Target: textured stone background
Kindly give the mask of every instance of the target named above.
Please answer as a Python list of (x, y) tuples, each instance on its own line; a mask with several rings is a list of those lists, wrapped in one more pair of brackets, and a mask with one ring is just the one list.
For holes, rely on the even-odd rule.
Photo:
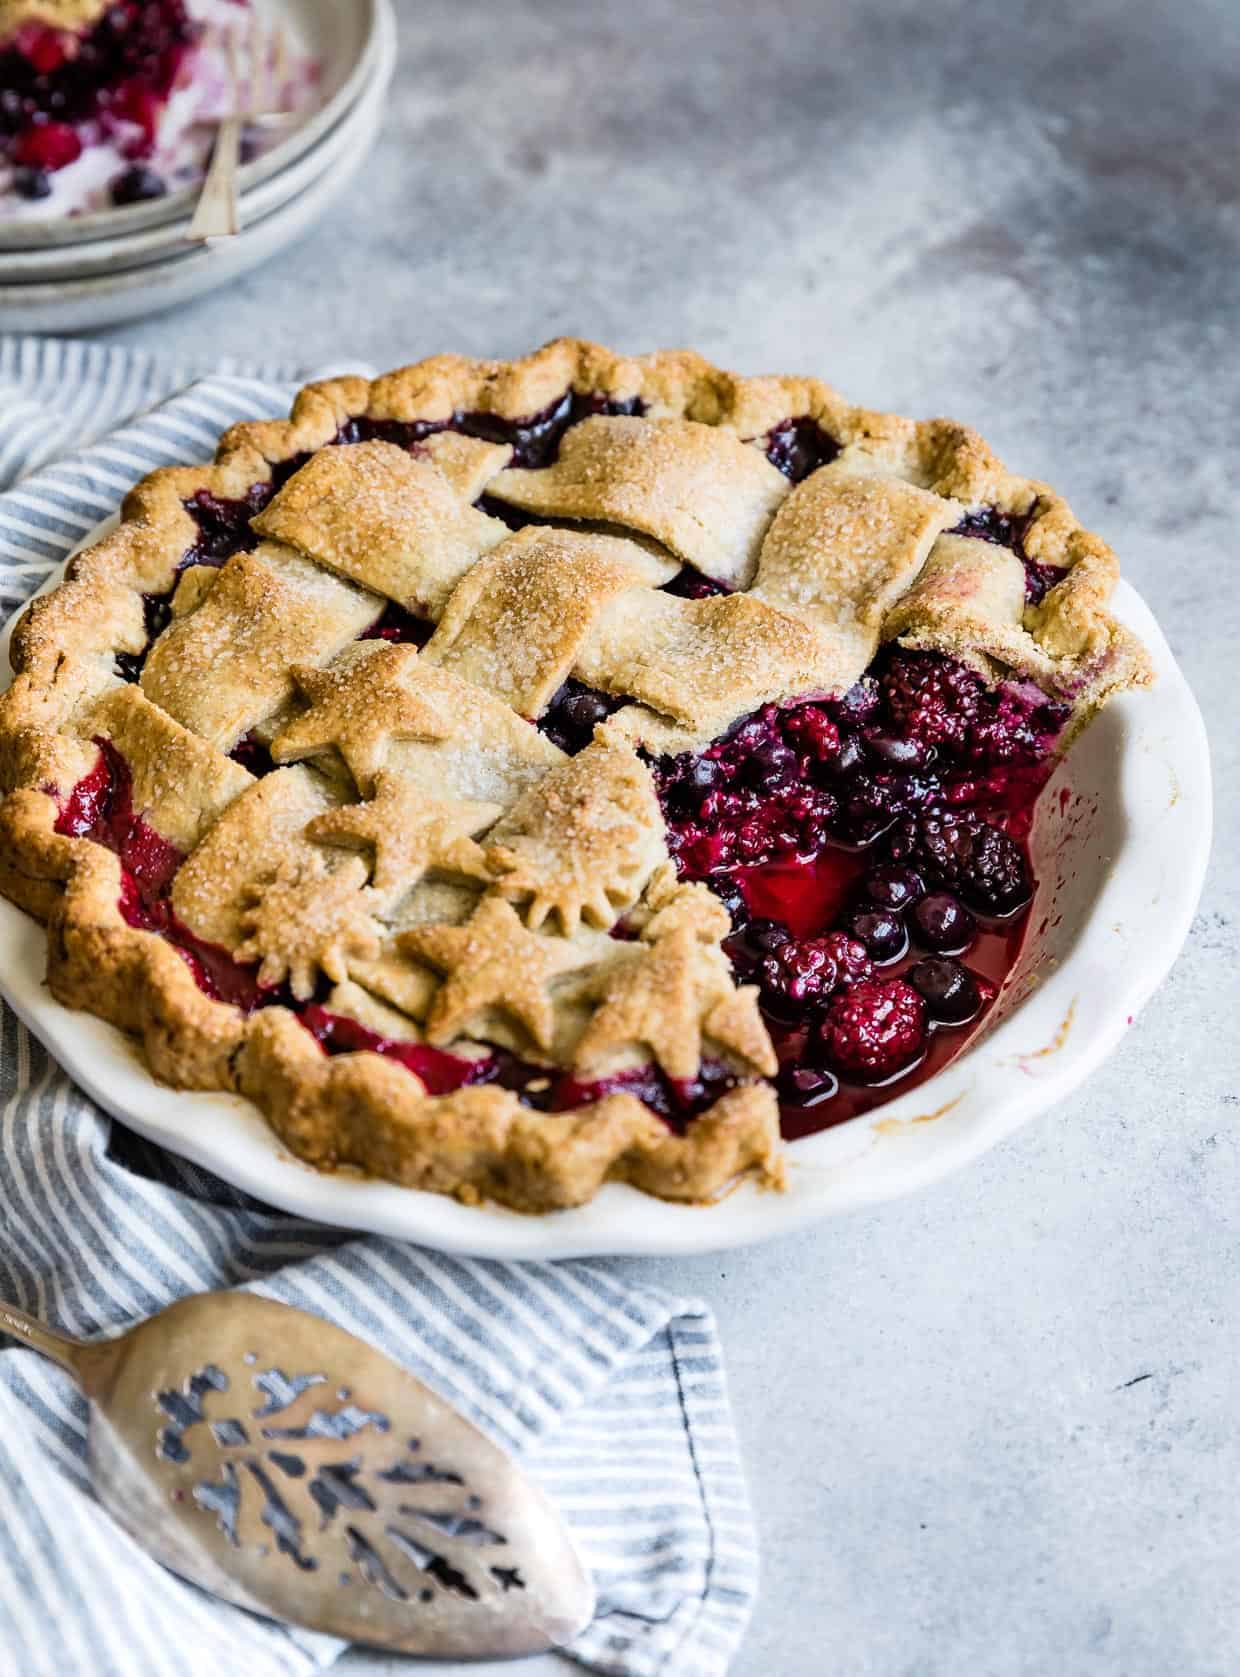
[(634, 350), (687, 343), (745, 371), (812, 371), (869, 405), (969, 419), (1021, 470), (1052, 480), (1115, 546), (1166, 627), (1211, 721), (1220, 806), (1214, 874), (1184, 958), (1120, 1050), (1081, 1095), (934, 1192), (736, 1258), (632, 1265), (645, 1278), (704, 1292), (719, 1310), (764, 1541), (765, 1592), (736, 1677), (1048, 1677), (1222, 1677), (1235, 1672), (1240, 1603), (1240, 1354), (1236, 650), (1240, 643), (1237, 446), (1240, 435), (1240, 8), (1236, 1), (772, 0), (527, 4), (401, 0), (402, 64), (384, 140), (351, 199), (298, 248), (226, 294), (117, 336), (152, 348), (401, 361), (446, 348), (506, 356), (568, 331)]

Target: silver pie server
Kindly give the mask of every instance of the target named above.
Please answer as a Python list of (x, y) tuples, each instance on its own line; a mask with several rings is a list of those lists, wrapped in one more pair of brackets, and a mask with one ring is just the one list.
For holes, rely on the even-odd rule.
[(356, 1337), (314, 1315), (249, 1293), (206, 1293), (185, 1298), (114, 1340), (77, 1342), (0, 1302), (0, 1329), (68, 1369), (88, 1397), (90, 1466), (96, 1497), (123, 1529), (168, 1568), (230, 1602), (259, 1613), (355, 1641), (428, 1656), (515, 1657), (556, 1647), (585, 1627), (594, 1612), (594, 1589), (553, 1506), (512, 1460), (425, 1385)]

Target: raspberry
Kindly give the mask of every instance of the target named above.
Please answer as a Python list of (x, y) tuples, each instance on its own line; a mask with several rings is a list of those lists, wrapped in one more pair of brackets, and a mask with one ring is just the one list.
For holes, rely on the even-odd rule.
[(54, 172), (75, 162), (81, 154), (81, 142), (75, 130), (67, 124), (59, 122), (47, 122), (31, 126), (18, 136), (12, 149), (14, 165)]
[(963, 755), (971, 762), (987, 768), (1016, 763), (1034, 763), (1046, 756), (1069, 714), (1067, 708), (1049, 701), (1035, 688), (1008, 684), (998, 690), (966, 740)]
[(35, 24), (26, 26), (18, 31), (13, 43), (17, 51), (26, 58), (38, 76), (51, 76), (66, 63), (67, 55), (65, 43), (68, 37), (56, 29)]
[(979, 714), (986, 689), (975, 672), (932, 653), (894, 652), (880, 681), (886, 706), (901, 735), (917, 740), (924, 746), (962, 747)]
[(840, 737), (838, 728), (824, 710), (814, 705), (805, 705), (784, 714), (781, 719), (782, 732), (789, 745), (818, 762), (830, 762), (837, 756), (840, 748)]
[(953, 887), (972, 908), (991, 915), (1009, 915), (1023, 907), (1032, 895), (1033, 885), (1026, 860), (1018, 845), (1001, 830), (967, 810), (930, 811), (903, 822), (889, 843), (892, 861), (911, 861), (925, 867), (939, 883)]
[(925, 1005), (916, 991), (902, 979), (867, 980), (833, 997), (819, 1031), (827, 1061), (837, 1072), (863, 1082), (883, 1082), (909, 1067), (923, 1051), (926, 1028)]

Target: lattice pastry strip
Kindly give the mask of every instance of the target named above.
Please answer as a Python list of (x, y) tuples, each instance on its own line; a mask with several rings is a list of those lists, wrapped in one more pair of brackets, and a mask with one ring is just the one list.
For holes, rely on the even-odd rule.
[(75, 720), (75, 729), (84, 740), (108, 738), (126, 764), (131, 780), (130, 793), (134, 814), (149, 823), (159, 834), (182, 851), (192, 851), (206, 835), (215, 821), (255, 781), (248, 771), (148, 701), (137, 686), (116, 686), (82, 708)]
[(204, 839), (180, 867), (172, 888), (172, 905), (179, 919), (198, 937), (235, 953), (247, 937), (254, 891), (282, 871), (356, 864), (357, 859), (340, 850), (324, 852), (304, 836), (308, 823), (340, 804), (339, 792), (329, 781), (303, 767), (283, 768), (251, 784), (244, 794), (229, 805)]
[(291, 546), (331, 570), (424, 616), (438, 616), (455, 586), (482, 555), (509, 535), (507, 525), (476, 510), (460, 493), (459, 483), (472, 488), (477, 466), (444, 456), (459, 469), (457, 484), (431, 459), (419, 458), (385, 441), (322, 449), (292, 477), (253, 522), (255, 531)]
[(375, 596), (340, 580), (291, 549), (268, 543), (251, 553), (240, 553), (229, 559), (198, 607), (173, 621), (150, 648), (139, 680), (146, 696), (194, 732), (227, 752), (254, 726), (286, 703), (294, 691), (293, 666), (326, 661), (349, 644), (379, 615), (383, 605)]
[(813, 625), (837, 643), (855, 674), (860, 674), (875, 652), (884, 613), (919, 574), (938, 535), (958, 521), (963, 511), (957, 503), (894, 479), (840, 472), (837, 464), (822, 468), (794, 489), (777, 514), (763, 542), (752, 596)]
[[(663, 577), (614, 538), (530, 528), (493, 551), (458, 586), (426, 655), (444, 661), (534, 716), (570, 672), (593, 687), (634, 698), (682, 731), (677, 746), (712, 738), (738, 716), (766, 702), (845, 688), (861, 674), (876, 650), (884, 613), (921, 570), (936, 536), (961, 516), (958, 504), (894, 479), (839, 474), (828, 466), (787, 495), (762, 543), (754, 587), (748, 593), (698, 600), (654, 592)], [(619, 727), (658, 740), (660, 726), (625, 716)]]
[(531, 528), (515, 534), (478, 563), (458, 585), (424, 654), (428, 662), (437, 663), (495, 694), (524, 716), (539, 717), (568, 674), (579, 664), (599, 618), (609, 603), (632, 592), (636, 610), (651, 609), (651, 589), (669, 580), (679, 568), (675, 561), (660, 559), (632, 541), (613, 536)]
[(490, 482), (488, 492), (496, 498), (541, 516), (592, 520), (645, 532), (707, 576), (729, 587), (747, 587), (752, 578), (761, 541), (775, 511), (790, 491), (788, 480), (757, 451), (722, 429), (689, 421), (600, 416), (584, 420), (565, 435), (556, 462), (540, 470), (506, 469)]

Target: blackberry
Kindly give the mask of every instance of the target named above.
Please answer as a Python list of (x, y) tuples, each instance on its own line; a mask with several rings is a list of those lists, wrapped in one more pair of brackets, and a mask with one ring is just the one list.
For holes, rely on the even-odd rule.
[(985, 693), (984, 684), (974, 672), (935, 653), (897, 651), (890, 656), (880, 683), (888, 715), (896, 723), (899, 734), (926, 747), (962, 748), (981, 711)]
[(967, 810), (931, 810), (903, 821), (889, 842), (890, 859), (922, 866), (936, 881), (954, 888), (971, 907), (987, 915), (1010, 916), (1029, 902), (1034, 887), (1025, 857), (1017, 844), (1000, 829)]
[(837, 983), (837, 967), (832, 950), (826, 939), (790, 939), (762, 958), (758, 969), (764, 1003), (778, 1013), (793, 1016), (824, 1003)]

